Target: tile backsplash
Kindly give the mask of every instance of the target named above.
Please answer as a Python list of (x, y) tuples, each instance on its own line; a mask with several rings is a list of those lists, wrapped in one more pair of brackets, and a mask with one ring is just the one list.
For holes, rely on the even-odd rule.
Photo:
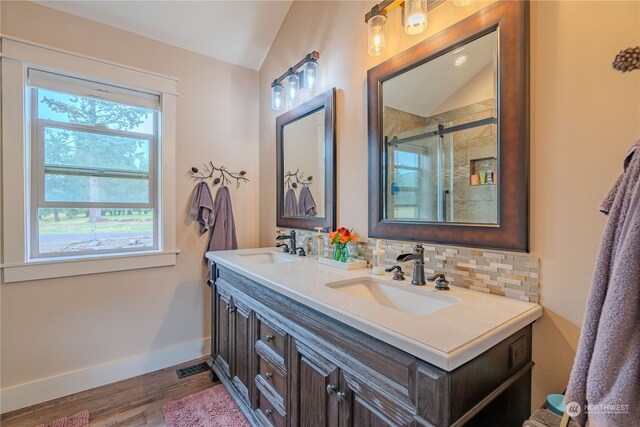
[[(526, 253), (470, 248), (424, 243), (425, 257), (425, 274), (443, 273), (452, 285), (458, 286), (481, 292), (537, 303), (539, 296), (539, 259)], [(411, 253), (416, 242), (382, 240), (382, 247), (385, 251), (385, 267), (400, 264), (409, 278), (412, 272), (412, 261), (401, 263), (396, 262), (397, 256), (403, 253)], [(367, 260), (370, 264), (377, 239), (369, 239), (351, 247), (350, 256)], [(315, 232), (306, 230), (295, 230), (298, 234), (298, 244), (304, 246), (315, 241)], [(328, 256), (330, 251), (327, 234), (324, 234), (325, 248), (324, 256)], [(278, 229), (278, 232), (287, 233), (285, 229)]]

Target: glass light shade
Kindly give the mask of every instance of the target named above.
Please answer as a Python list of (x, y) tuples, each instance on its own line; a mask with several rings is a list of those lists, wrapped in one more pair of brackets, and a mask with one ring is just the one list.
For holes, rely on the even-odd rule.
[(407, 34), (413, 35), (422, 33), (426, 29), (427, 23), (427, 0), (406, 0), (404, 6), (404, 27)]
[(294, 74), (290, 74), (286, 79), (286, 96), (289, 101), (294, 101), (298, 98), (299, 90), (299, 77)]
[(383, 15), (375, 15), (368, 20), (368, 53), (373, 56), (380, 56), (386, 51), (387, 27), (386, 29), (387, 18)]
[(304, 87), (311, 93), (315, 93), (318, 86), (318, 66), (317, 62), (313, 61), (309, 61), (304, 64)]
[(282, 110), (284, 107), (284, 88), (281, 84), (277, 84), (272, 87), (272, 110)]

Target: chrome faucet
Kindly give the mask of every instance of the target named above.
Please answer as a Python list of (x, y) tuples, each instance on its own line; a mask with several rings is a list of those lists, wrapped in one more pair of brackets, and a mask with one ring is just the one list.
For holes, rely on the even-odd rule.
[(403, 262), (413, 260), (413, 275), (412, 279), (411, 284), (417, 286), (422, 286), (426, 285), (424, 267), (424, 249), (422, 244), (418, 244), (413, 248), (413, 253), (409, 254), (402, 254), (397, 257), (397, 262)]

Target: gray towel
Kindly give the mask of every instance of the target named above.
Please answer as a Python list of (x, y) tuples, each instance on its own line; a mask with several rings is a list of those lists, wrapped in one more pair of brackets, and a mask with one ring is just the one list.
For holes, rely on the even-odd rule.
[(201, 181), (195, 188), (189, 211), (189, 215), (190, 219), (199, 223), (199, 229), (201, 236), (209, 229), (213, 222), (213, 218), (212, 214), (213, 208), (213, 202), (209, 186), (205, 181)]
[(232, 208), (229, 190), (226, 186), (221, 186), (217, 191), (213, 205), (213, 212), (214, 218), (210, 232), (208, 250), (210, 251), (229, 250), (238, 248), (236, 236), (235, 223)]
[[(537, 409), (533, 414), (530, 419), (529, 419), (523, 423), (522, 427), (558, 427), (562, 419), (563, 418), (547, 409)], [(569, 422), (569, 427), (579, 427), (576, 423), (572, 421)]]
[(293, 189), (289, 188), (285, 194), (284, 205), (284, 216), (289, 217), (294, 217), (299, 216), (298, 203), (296, 195)]
[[(601, 210), (609, 215), (599, 253), (578, 348), (564, 402), (578, 402), (582, 410), (576, 421), (583, 425), (588, 418), (589, 427), (598, 426), (640, 426), (640, 180), (640, 140), (630, 151), (626, 158), (624, 171), (602, 204)], [(627, 405), (604, 408), (593, 407), (585, 417), (585, 405)]]
[(300, 192), (299, 202), (299, 206), (298, 211), (300, 215), (305, 216), (317, 216), (317, 211), (315, 202), (308, 187), (309, 186), (303, 186)]

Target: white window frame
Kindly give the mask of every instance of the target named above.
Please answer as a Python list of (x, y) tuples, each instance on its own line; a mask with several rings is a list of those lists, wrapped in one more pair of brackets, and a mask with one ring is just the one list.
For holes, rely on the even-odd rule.
[[(3, 282), (7, 283), (50, 278), (175, 265), (177, 255), (175, 231), (176, 222), (175, 203), (175, 139), (176, 91), (177, 79), (90, 57), (10, 37), (3, 36), (2, 41), (2, 171), (0, 185), (2, 189), (2, 216), (0, 258)], [(36, 184), (32, 162), (32, 150), (36, 149), (35, 142), (29, 139), (31, 126), (29, 106), (31, 93), (28, 87), (28, 72), (30, 68), (110, 85), (131, 90), (141, 91), (158, 96), (160, 100), (160, 111), (158, 119), (157, 163), (154, 168), (157, 183), (154, 187), (160, 190), (156, 195), (157, 207), (157, 247), (147, 251), (131, 252), (79, 254), (62, 258), (34, 258), (30, 251), (32, 234), (31, 230), (32, 186)]]

